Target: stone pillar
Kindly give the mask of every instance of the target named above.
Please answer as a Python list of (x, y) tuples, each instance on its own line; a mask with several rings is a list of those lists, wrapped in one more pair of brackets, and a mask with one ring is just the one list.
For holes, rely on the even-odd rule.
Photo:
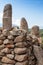
[(37, 36), (39, 36), (39, 26), (35, 25), (37, 26), (33, 26), (31, 30), (31, 34)]
[(28, 31), (28, 26), (27, 22), (25, 18), (22, 18), (21, 20), (20, 29), (24, 29), (24, 30)]
[(6, 6), (5, 4), (3, 15), (3, 29), (7, 29), (10, 30), (12, 26), (12, 8), (11, 4), (7, 4)]

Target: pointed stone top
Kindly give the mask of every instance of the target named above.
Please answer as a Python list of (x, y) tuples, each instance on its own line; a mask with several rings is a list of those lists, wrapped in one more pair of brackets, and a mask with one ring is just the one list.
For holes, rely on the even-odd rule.
[(4, 12), (5, 11), (9, 9), (12, 9), (12, 5), (10, 4), (6, 4), (4, 8)]
[(31, 32), (32, 35), (39, 36), (39, 26), (36, 25), (32, 27)]
[(20, 29), (24, 29), (24, 30), (28, 31), (28, 25), (26, 20), (23, 16), (23, 18), (21, 18)]

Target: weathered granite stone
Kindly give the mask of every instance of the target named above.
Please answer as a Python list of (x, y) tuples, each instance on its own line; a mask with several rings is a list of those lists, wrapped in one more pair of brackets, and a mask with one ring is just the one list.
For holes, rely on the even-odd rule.
[(6, 36), (10, 35), (10, 31), (9, 33), (8, 29), (4, 29), (2, 32), (3, 35)]
[(22, 18), (21, 20), (20, 29), (24, 29), (24, 30), (28, 31), (28, 26), (27, 22), (25, 18)]
[(13, 40), (15, 38), (11, 35), (9, 35), (8, 38), (9, 40)]
[(7, 54), (7, 57), (10, 59), (14, 59), (14, 55), (12, 54)]
[(29, 45), (25, 42), (19, 42), (15, 44), (16, 47), (21, 48), (27, 47)]
[(43, 51), (41, 47), (33, 45), (35, 46), (33, 46), (34, 50), (34, 53), (37, 59), (38, 65), (43, 65)]
[(0, 45), (4, 43), (2, 42), (4, 41), (0, 40)]
[(17, 36), (14, 41), (14, 42), (18, 43), (16, 42), (21, 42), (26, 40), (26, 39), (25, 35), (19, 35), (21, 36)]
[(39, 26), (33, 26), (31, 30), (31, 34), (37, 36), (39, 36)]
[(7, 48), (5, 48), (0, 51), (3, 53), (7, 53), (5, 54), (10, 53), (10, 50)]
[(10, 30), (12, 26), (12, 8), (11, 4), (7, 4), (6, 6), (5, 4), (3, 15), (3, 29), (7, 29)]
[(14, 65), (28, 65), (29, 62), (27, 61), (23, 61), (25, 62), (18, 62)]
[(27, 48), (14, 48), (14, 52), (17, 54), (23, 54), (27, 52)]
[(26, 54), (22, 55), (17, 55), (15, 56), (15, 60), (19, 62), (27, 60), (28, 56), (29, 55)]
[(6, 39), (3, 41), (3, 44), (7, 45), (8, 44), (13, 44), (14, 42), (12, 40)]
[(6, 48), (10, 48), (10, 49), (14, 48), (14, 44), (9, 44), (5, 45)]
[(4, 63), (13, 64), (15, 64), (15, 61), (10, 59), (6, 57), (3, 57), (1, 61)]
[(7, 39), (6, 38), (3, 42), (3, 44), (9, 44), (11, 42)]
[(6, 38), (2, 33), (0, 36), (0, 40), (5, 40)]
[(13, 65), (15, 64), (10, 64), (2, 63), (2, 65)]
[(1, 45), (0, 46), (0, 50), (6, 47), (5, 46), (4, 44), (3, 44)]

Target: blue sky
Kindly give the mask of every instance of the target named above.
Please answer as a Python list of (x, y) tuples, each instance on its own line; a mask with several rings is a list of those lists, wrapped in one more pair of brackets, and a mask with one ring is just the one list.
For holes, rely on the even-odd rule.
[(37, 25), (41, 27), (39, 28), (43, 28), (43, 0), (0, 0), (0, 26), (2, 26), (2, 22), (3, 10), (5, 5), (10, 3), (12, 6), (12, 24), (15, 25), (20, 26), (20, 21), (22, 17), (25, 17), (27, 21), (28, 25), (29, 29), (30, 28), (34, 25)]

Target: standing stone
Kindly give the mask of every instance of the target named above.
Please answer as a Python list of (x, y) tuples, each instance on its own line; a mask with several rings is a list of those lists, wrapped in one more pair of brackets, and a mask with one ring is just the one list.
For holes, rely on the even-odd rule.
[(39, 26), (33, 26), (31, 30), (31, 34), (37, 36), (39, 36)]
[(31, 30), (31, 35), (34, 40), (36, 38), (38, 41), (38, 43), (42, 43), (42, 38), (41, 38), (39, 26), (35, 25), (37, 26), (33, 26)]
[(28, 31), (28, 26), (27, 22), (25, 18), (22, 18), (21, 20), (20, 29), (24, 29), (24, 30)]
[(39, 35), (39, 26), (33, 26), (31, 30), (32, 34), (35, 35)]
[(10, 30), (12, 26), (12, 8), (11, 4), (7, 4), (4, 8), (3, 17), (3, 29), (7, 29)]

